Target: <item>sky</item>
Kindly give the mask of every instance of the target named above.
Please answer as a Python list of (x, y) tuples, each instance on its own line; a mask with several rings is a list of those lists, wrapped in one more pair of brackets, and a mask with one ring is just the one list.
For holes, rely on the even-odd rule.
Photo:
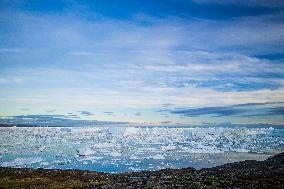
[(1, 119), (33, 119), (45, 117), (51, 122), (59, 117), (72, 120), (94, 120), (116, 122), (125, 122), (149, 124), (204, 124), (215, 123), (252, 124), (259, 123), (284, 124), (284, 2), (280, 0), (147, 0), (140, 1), (130, 0), (55, 0), (0, 0), (0, 113)]

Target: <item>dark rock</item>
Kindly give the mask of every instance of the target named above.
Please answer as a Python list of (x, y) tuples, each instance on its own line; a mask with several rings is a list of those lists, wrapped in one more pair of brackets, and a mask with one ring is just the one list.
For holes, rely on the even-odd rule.
[(27, 169), (25, 168), (20, 169), (12, 168), (0, 168), (0, 188), (63, 188), (98, 189), (119, 189), (123, 188), (128, 189), (170, 189), (203, 188), (211, 189), (216, 188), (226, 188), (230, 189), (239, 188), (284, 188), (284, 153), (282, 153), (263, 161), (245, 161), (227, 164), (212, 168), (197, 170), (193, 168), (177, 169), (167, 169), (156, 171), (148, 171), (116, 174), (100, 173), (92, 171), (68, 170)]

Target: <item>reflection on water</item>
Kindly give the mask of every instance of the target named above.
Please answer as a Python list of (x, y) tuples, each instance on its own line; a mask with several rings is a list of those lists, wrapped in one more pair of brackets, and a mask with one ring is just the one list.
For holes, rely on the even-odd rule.
[(198, 127), (191, 128), (187, 127), (170, 128), (166, 127), (79, 127), (65, 128), (55, 127), (50, 128), (46, 127), (2, 127), (0, 130), (0, 165), (7, 167), (21, 167), (73, 169), (83, 169), (108, 172), (119, 172), (149, 170), (156, 170), (166, 168), (170, 168), (193, 167), (197, 168), (210, 167), (226, 163), (249, 159), (263, 160), (273, 154), (284, 151), (284, 129), (264, 128), (244, 128), (212, 127), (208, 128)]

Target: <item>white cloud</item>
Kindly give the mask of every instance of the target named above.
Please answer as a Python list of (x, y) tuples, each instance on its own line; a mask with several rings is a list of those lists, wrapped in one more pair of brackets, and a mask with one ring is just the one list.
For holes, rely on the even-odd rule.
[(0, 78), (0, 84), (8, 83), (7, 82), (7, 80), (3, 78)]
[(21, 78), (13, 78), (13, 82), (17, 84), (21, 84), (25, 81)]
[[(250, 102), (283, 101), (283, 87), (273, 90), (265, 89), (239, 92), (235, 91), (223, 92), (218, 91), (209, 86), (200, 88), (194, 84), (183, 87), (172, 86), (168, 83), (182, 82), (190, 79), (204, 82), (214, 80), (226, 80), (226, 74), (235, 76), (234, 81), (253, 82), (274, 81), (283, 84), (283, 79), (257, 76), (257, 74), (270, 72), (283, 75), (283, 66), (279, 64), (276, 68), (270, 61), (251, 58), (250, 54), (282, 52), (284, 27), (282, 23), (271, 21), (276, 17), (250, 17), (223, 21), (195, 20), (188, 21), (172, 18), (162, 21), (139, 15), (136, 19), (151, 19), (152, 24), (148, 26), (141, 25), (134, 22), (120, 21), (107, 18), (90, 20), (74, 15), (35, 15), (18, 12), (14, 13), (13, 17), (6, 13), (2, 13), (2, 19), (10, 21), (17, 29), (10, 34), (8, 41), (17, 41), (30, 51), (25, 51), (25, 56), (14, 57), (10, 59), (11, 65), (0, 71), (1, 75), (14, 77), (9, 80), (5, 78), (0, 79), (0, 83), (12, 82), (21, 84), (24, 80), (30, 81), (24, 89), (15, 88), (8, 91), (2, 91), (1, 103), (8, 105), (30, 105), (36, 107), (53, 107), (57, 106), (66, 107), (108, 107), (159, 108), (161, 104), (170, 103), (179, 106), (217, 106), (246, 103)], [(229, 80), (225, 85), (232, 85)], [(241, 76), (245, 74), (249, 77)]]
[(0, 53), (13, 53), (24, 52), (24, 49), (16, 48), (0, 48)]
[(275, 7), (284, 6), (284, 4), (282, 0), (268, 0), (270, 1), (264, 0), (193, 0), (193, 2), (204, 4), (230, 4), (246, 6), (258, 6), (271, 7)]
[(0, 78), (0, 84), (21, 84), (25, 81), (23, 80), (25, 79), (16, 77), (14, 78)]

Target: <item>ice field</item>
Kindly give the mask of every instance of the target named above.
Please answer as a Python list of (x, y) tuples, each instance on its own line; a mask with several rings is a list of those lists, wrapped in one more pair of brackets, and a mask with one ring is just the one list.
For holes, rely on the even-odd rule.
[(248, 159), (262, 160), (274, 154), (284, 151), (284, 129), (274, 128), (249, 128), (241, 127), (237, 128), (223, 127), (112, 127), (107, 127), (17, 127), (0, 127), (0, 166), (7, 167), (25, 167), (59, 169), (74, 169), (91, 170), (116, 173), (121, 172), (148, 170), (155, 170), (167, 168), (175, 168), (190, 167), (199, 168), (210, 167), (226, 163)]

